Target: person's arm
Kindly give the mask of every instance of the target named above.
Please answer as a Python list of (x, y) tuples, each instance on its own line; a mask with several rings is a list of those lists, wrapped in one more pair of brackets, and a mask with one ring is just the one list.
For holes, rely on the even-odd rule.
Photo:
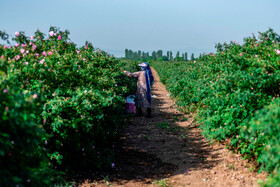
[(129, 72), (124, 70), (123, 72), (124, 72), (126, 76), (136, 78), (138, 78), (140, 74), (140, 72), (136, 72), (132, 73)]

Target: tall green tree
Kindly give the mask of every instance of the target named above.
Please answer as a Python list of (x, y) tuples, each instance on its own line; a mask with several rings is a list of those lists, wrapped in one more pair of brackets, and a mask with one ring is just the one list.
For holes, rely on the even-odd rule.
[(175, 59), (176, 57), (178, 59), (180, 57), (180, 53), (181, 52), (177, 51)]
[(173, 60), (172, 51), (170, 51), (170, 61), (172, 61)]
[(131, 50), (129, 50), (129, 59), (132, 60), (134, 59), (134, 52)]
[(138, 56), (137, 60), (141, 60), (141, 50), (138, 50), (138, 51), (137, 58)]
[(163, 51), (162, 50), (158, 50), (157, 53), (157, 58), (158, 58), (162, 57), (163, 53)]
[(194, 53), (192, 53), (191, 57), (191, 61), (194, 61), (195, 60), (194, 55)]
[(188, 55), (186, 51), (185, 54), (185, 61), (188, 61)]
[(171, 52), (167, 51), (167, 59), (170, 60), (170, 53)]
[(125, 49), (125, 58), (128, 59), (128, 53), (129, 55), (128, 50), (128, 49)]
[(157, 58), (156, 52), (154, 51), (153, 50), (152, 55), (153, 60), (156, 60)]

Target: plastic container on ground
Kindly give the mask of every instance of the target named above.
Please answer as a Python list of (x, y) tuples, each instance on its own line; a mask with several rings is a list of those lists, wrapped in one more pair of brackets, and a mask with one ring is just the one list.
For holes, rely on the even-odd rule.
[(135, 100), (134, 102), (135, 96), (134, 95), (130, 95), (126, 98), (126, 102), (125, 109), (128, 113), (136, 113), (135, 106)]

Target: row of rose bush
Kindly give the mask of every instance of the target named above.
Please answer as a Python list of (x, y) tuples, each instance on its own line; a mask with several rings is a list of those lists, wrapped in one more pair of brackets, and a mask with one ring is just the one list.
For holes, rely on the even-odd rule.
[(254, 36), (245, 38), (242, 45), (235, 42), (220, 44), (216, 45), (217, 52), (203, 55), (202, 57), (190, 62), (154, 62), (152, 65), (159, 74), (161, 80), (167, 87), (171, 94), (176, 100), (179, 107), (183, 110), (196, 111), (198, 122), (203, 131), (203, 135), (210, 139), (216, 139), (220, 141), (228, 139), (232, 148), (242, 153), (245, 158), (257, 160), (260, 165), (260, 171), (267, 171), (271, 174), (269, 179), (267, 185), (272, 186), (280, 183), (280, 157), (279, 153), (280, 141), (279, 136), (280, 132), (279, 121), (279, 107), (280, 59), (280, 38), (271, 28), (267, 32), (259, 33), (258, 39)]
[(34, 32), (34, 36), (28, 37), (22, 32), (16, 32), (13, 39), (16, 44), (12, 46), (0, 45), (0, 120), (1, 124), (0, 131), (0, 172), (1, 176), (0, 185), (27, 185), (50, 184), (58, 179), (52, 180), (58, 171), (62, 171), (68, 168), (83, 168), (100, 169), (106, 167), (113, 167), (114, 143), (118, 129), (125, 124), (124, 98), (134, 90), (136, 84), (125, 76), (120, 69), (124, 68), (131, 71), (135, 71), (136, 66), (132, 63), (121, 62), (106, 52), (95, 48), (88, 41), (82, 48), (70, 41), (68, 31), (61, 31), (55, 27), (51, 27), (47, 35), (39, 31)]

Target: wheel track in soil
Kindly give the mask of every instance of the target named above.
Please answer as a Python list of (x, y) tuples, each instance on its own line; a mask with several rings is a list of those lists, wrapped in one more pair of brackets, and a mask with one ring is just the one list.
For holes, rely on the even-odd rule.
[(167, 184), (167, 186), (196, 186), (200, 187), (209, 186), (234, 186), (238, 187), (247, 186), (257, 186), (257, 179), (265, 180), (266, 174), (258, 174), (252, 170), (253, 165), (241, 159), (241, 155), (232, 153), (222, 145), (215, 143), (210, 145), (201, 135), (201, 130), (193, 122), (192, 114), (183, 114), (176, 109), (175, 104), (169, 96), (169, 94), (165, 87), (160, 81), (155, 69), (151, 68), (155, 79), (155, 82), (152, 88), (152, 118), (140, 117), (133, 117), (129, 123), (123, 130), (119, 141), (116, 147), (116, 157), (115, 166), (112, 170), (101, 173), (98, 179), (93, 175), (87, 174), (82, 178), (87, 179), (79, 186), (108, 186), (108, 184), (115, 186), (139, 187), (146, 186), (157, 186), (155, 180), (160, 184), (160, 179), (162, 185)]

